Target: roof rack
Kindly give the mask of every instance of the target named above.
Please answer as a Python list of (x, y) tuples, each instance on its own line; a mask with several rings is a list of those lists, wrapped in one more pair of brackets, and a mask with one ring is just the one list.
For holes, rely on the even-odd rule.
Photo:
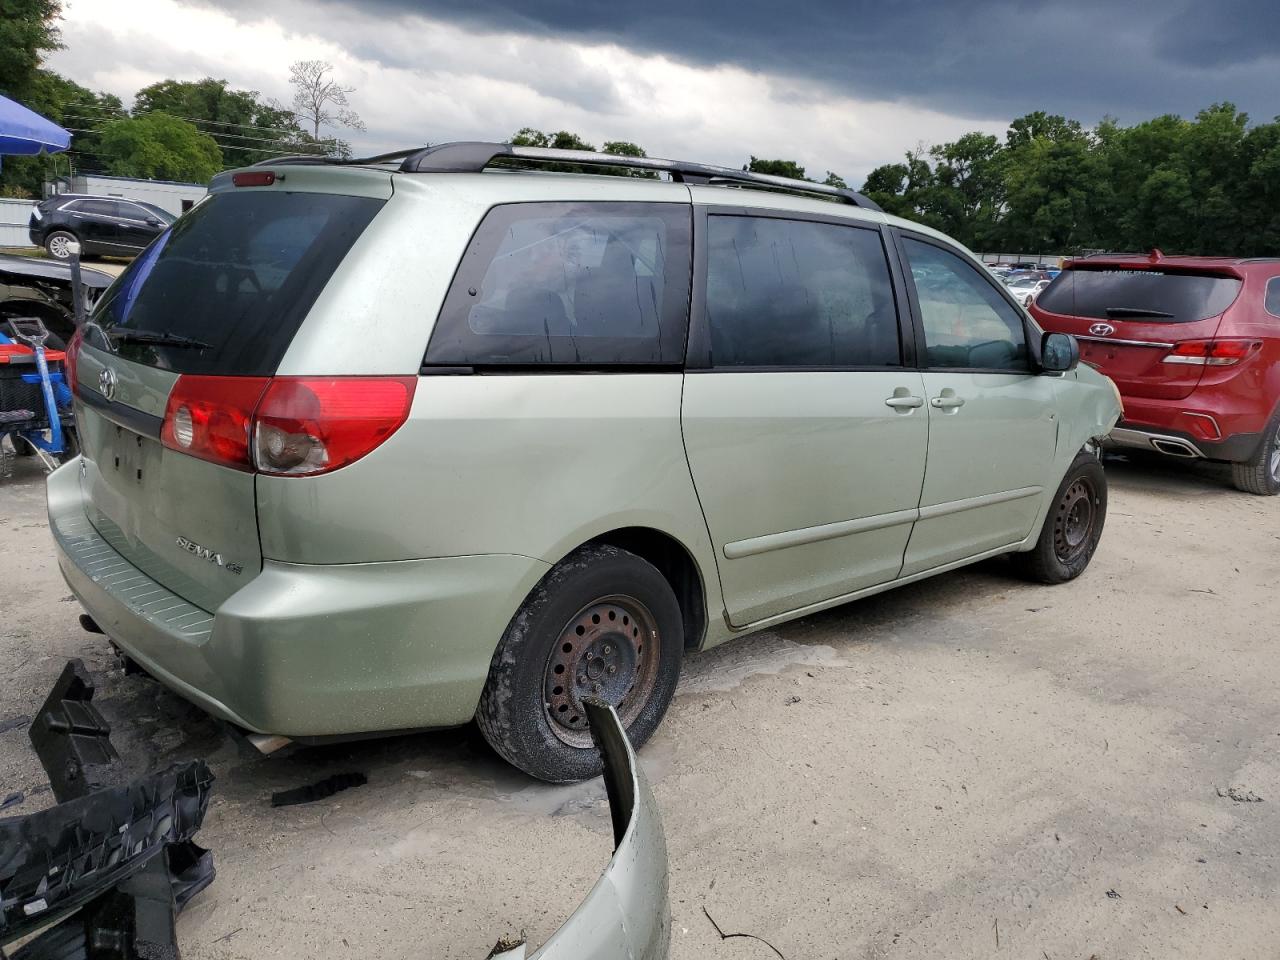
[(400, 161), (399, 171), (405, 173), (449, 173), (480, 172), (501, 160), (520, 160), (537, 163), (571, 163), (581, 165), (645, 170), (667, 174), (674, 182), (746, 187), (826, 197), (866, 209), (882, 211), (878, 204), (856, 191), (824, 184), (698, 163), (646, 157), (621, 156), (590, 151), (520, 146), (505, 143), (476, 141), (459, 141), (393, 152), (374, 157), (345, 160), (308, 155), (279, 157), (258, 162), (255, 166), (290, 164), (320, 164), (365, 165)]

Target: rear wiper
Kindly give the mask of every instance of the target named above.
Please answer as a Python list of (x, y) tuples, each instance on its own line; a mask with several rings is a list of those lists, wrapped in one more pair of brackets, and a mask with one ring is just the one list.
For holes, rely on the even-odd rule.
[(1105, 308), (1106, 315), (1111, 318), (1132, 317), (1149, 317), (1174, 319), (1176, 315), (1166, 312), (1147, 308), (1127, 307), (1109, 307)]
[(142, 330), (126, 329), (111, 331), (108, 335), (111, 340), (118, 342), (145, 344), (202, 350), (212, 348), (210, 344), (193, 338), (161, 332)]

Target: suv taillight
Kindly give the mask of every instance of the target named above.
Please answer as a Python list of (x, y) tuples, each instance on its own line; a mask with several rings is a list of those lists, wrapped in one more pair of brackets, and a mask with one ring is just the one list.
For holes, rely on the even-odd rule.
[(412, 377), (275, 378), (259, 405), (254, 426), (254, 457), (259, 472), (285, 476), (314, 475), (338, 469), (370, 453), (401, 426), (407, 418), (418, 378)]
[(335, 470), (367, 455), (406, 421), (417, 381), (416, 377), (357, 377), (311, 378), (226, 377), (181, 375), (170, 392), (160, 438), (167, 448), (236, 469), (285, 476), (315, 475)]
[(1228, 366), (1236, 364), (1261, 348), (1262, 342), (1258, 340), (1236, 339), (1219, 339), (1215, 340), (1190, 340), (1181, 342), (1163, 359), (1163, 363), (1211, 366)]

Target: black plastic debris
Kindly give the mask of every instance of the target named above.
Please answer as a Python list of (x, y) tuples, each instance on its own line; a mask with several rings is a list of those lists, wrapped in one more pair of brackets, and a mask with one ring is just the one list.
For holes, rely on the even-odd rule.
[(18, 791), (9, 794), (0, 801), (0, 812), (12, 807), (22, 804), (25, 800), (25, 793)]
[(91, 702), (94, 687), (80, 660), (70, 661), (29, 729), (32, 742), (51, 782), (58, 805), (26, 816), (0, 819), (0, 946), (27, 937), (32, 938), (9, 956), (14, 960), (171, 960), (179, 958), (175, 927), (177, 912), (215, 877), (212, 856), (191, 839), (202, 825), (214, 778), (204, 761), (189, 761), (113, 786), (104, 785), (121, 777), (119, 757), (109, 740), (109, 727)]
[(82, 662), (74, 658), (68, 662), (30, 727), (29, 735), (34, 748), (46, 770), (56, 799), (60, 802), (106, 787), (119, 770), (119, 756), (109, 739), (111, 727), (92, 703), (95, 687)]
[(271, 797), (271, 807), (279, 807), (309, 803), (327, 798), (339, 792), (355, 787), (367, 784), (367, 777), (358, 771), (333, 775), (310, 785), (273, 793)]

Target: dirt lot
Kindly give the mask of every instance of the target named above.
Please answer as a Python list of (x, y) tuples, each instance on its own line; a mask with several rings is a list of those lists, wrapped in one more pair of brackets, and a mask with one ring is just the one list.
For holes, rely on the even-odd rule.
[[(1280, 504), (1234, 492), (1218, 467), (1110, 461), (1111, 510), (1101, 548), (1085, 577), (1064, 587), (1040, 588), (1016, 582), (998, 561), (901, 590), (692, 657), (669, 717), (642, 755), (664, 814), (671, 857), (673, 959), (764, 960), (776, 954), (751, 939), (718, 940), (703, 908), (725, 929), (762, 935), (788, 960), (868, 957), (1173, 958), (1276, 956), (1280, 919)], [(104, 640), (78, 630), (77, 609), (51, 560), (40, 479), (29, 465), (0, 491), (0, 730), (34, 711), (68, 656), (81, 656), (100, 679), (99, 697), (122, 750), (138, 766), (196, 755), (208, 757), (219, 780), (201, 841), (215, 851), (219, 878), (180, 918), (179, 935), (187, 958), (483, 957), (500, 933), (522, 930), (541, 943), (585, 894), (610, 852), (609, 822), (600, 782), (560, 789), (532, 783), (495, 760), (472, 728), (305, 752), (272, 761), (242, 756), (211, 721), (147, 680), (113, 673)], [(21, 726), (0, 733), (0, 792), (26, 790), (25, 813), (51, 802)], [(352, 768), (368, 773), (369, 785), (310, 806), (271, 810), (268, 793)], [(1234, 785), (1262, 802), (1238, 802), (1225, 795)]]

